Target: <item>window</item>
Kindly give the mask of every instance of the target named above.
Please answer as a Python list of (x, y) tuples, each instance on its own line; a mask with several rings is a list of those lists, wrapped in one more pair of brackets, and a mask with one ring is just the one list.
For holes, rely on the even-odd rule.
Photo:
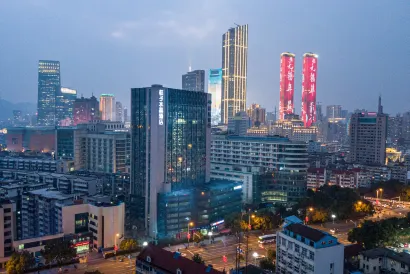
[(295, 252), (299, 252), (300, 250), (300, 246), (296, 244), (295, 245)]
[(150, 263), (151, 261), (151, 260), (150, 256), (147, 256), (146, 259), (146, 261)]
[(182, 271), (179, 269), (177, 269), (176, 273), (178, 274), (182, 274)]

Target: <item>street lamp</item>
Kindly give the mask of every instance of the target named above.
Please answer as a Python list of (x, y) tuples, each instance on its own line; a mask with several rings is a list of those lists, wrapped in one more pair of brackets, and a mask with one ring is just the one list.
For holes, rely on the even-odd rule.
[(334, 223), (334, 219), (335, 221), (336, 216), (337, 215), (333, 214), (331, 216), (333, 220), (333, 225)]
[(143, 245), (145, 248), (148, 244), (148, 242), (144, 241), (143, 244)]
[(382, 197), (383, 189), (381, 188), (379, 190), (380, 192), (380, 196), (382, 200)]
[(358, 205), (362, 205), (362, 201), (358, 201)]
[(115, 246), (117, 249), (117, 237), (121, 236), (120, 235), (118, 232), (115, 236)]
[(255, 266), (256, 264), (256, 260), (258, 256), (258, 253), (256, 252), (254, 252), (253, 255), (255, 262)]
[(189, 235), (190, 226), (192, 226), (195, 224), (192, 222), (188, 222), (187, 229), (187, 233), (188, 245), (187, 245), (189, 248), (190, 233)]
[(211, 239), (213, 234), (211, 230), (209, 233), (208, 231), (209, 243), (210, 245), (211, 243)]

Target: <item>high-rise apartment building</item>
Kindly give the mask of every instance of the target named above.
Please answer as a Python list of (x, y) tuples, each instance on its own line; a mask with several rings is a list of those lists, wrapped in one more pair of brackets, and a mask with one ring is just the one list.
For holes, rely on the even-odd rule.
[(128, 123), (129, 121), (128, 110), (125, 106), (123, 109), (124, 119), (124, 123)]
[(117, 101), (115, 104), (115, 115), (116, 121), (123, 122), (123, 108), (122, 103)]
[(101, 120), (111, 121), (115, 121), (115, 98), (113, 94), (102, 94), (100, 97), (100, 105)]
[(194, 91), (205, 92), (205, 71), (203, 70), (193, 70), (195, 71), (190, 71), (183, 75), (182, 76), (182, 89), (185, 90)]
[[(150, 87), (131, 89), (131, 167), (131, 193), (135, 203), (140, 203), (135, 208), (134, 217), (139, 224), (146, 228), (146, 232), (151, 236), (156, 236), (158, 217), (158, 193), (176, 192), (199, 185), (209, 181), (209, 155), (211, 120), (211, 96), (207, 93), (167, 88), (160, 85), (154, 85)], [(186, 227), (187, 221), (182, 218), (183, 224), (178, 223), (174, 224), (182, 229)]]
[(246, 111), (247, 72), (248, 37), (248, 24), (229, 29), (223, 36), (222, 47), (222, 104), (221, 109), (222, 123), (227, 124), (229, 119), (233, 117), (238, 111)]
[(317, 68), (317, 55), (312, 53), (305, 53), (303, 56), (303, 61), (302, 84), (302, 99), (301, 114), (303, 122), (305, 127), (309, 127), (316, 122), (316, 90)]
[(77, 98), (77, 91), (74, 89), (63, 87), (61, 87), (60, 91), (57, 93), (56, 98), (56, 124), (61, 125), (68, 124), (66, 123), (71, 124), (73, 119), (73, 111), (74, 103)]
[(326, 116), (329, 122), (330, 121), (334, 121), (340, 118), (342, 118), (342, 107), (339, 105), (328, 105), (326, 111)]
[(280, 89), (279, 112), (279, 119), (284, 119), (286, 114), (294, 114), (294, 77), (295, 59), (295, 55), (292, 53), (286, 52), (281, 54), (280, 71)]
[(75, 100), (73, 106), (73, 125), (77, 125), (83, 123), (87, 123), (90, 121), (95, 120), (99, 120), (100, 118), (99, 106), (99, 102), (95, 96), (91, 96), (91, 98), (86, 98), (82, 97)]
[(20, 110), (13, 110), (13, 126), (18, 126), (22, 121), (23, 116), (22, 115), (22, 111)]
[(257, 127), (265, 123), (266, 115), (266, 109), (261, 107), (259, 104), (253, 104), (247, 109), (247, 113), (249, 117), (250, 117), (252, 122), (252, 126), (256, 126)]
[(60, 71), (60, 62), (58, 61), (40, 60), (38, 67), (38, 93), (37, 114), (38, 112), (37, 120), (38, 124), (44, 126), (54, 126), (56, 123), (56, 97), (59, 92), (61, 88)]
[(379, 104), (379, 113), (372, 112), (356, 113), (352, 115), (350, 122), (350, 152), (349, 156), (350, 162), (364, 164), (377, 164), (384, 165), (386, 160), (386, 144), (388, 115), (384, 114), (380, 111), (380, 101)]
[(212, 125), (217, 125), (221, 123), (221, 107), (222, 85), (222, 69), (210, 69), (209, 73), (208, 92), (209, 93), (211, 94), (212, 98), (212, 104), (211, 113), (212, 121)]

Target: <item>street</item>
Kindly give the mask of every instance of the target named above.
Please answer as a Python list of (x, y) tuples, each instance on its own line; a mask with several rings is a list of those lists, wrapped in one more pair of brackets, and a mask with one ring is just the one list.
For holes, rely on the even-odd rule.
[[(196, 247), (191, 243), (189, 248), (185, 249), (184, 245), (173, 246), (165, 249), (174, 252), (179, 250), (184, 257), (191, 258), (196, 253), (200, 254), (206, 265), (210, 264), (214, 266), (212, 267), (219, 270), (228, 270), (235, 267), (235, 258), (236, 250), (239, 244), (236, 236), (232, 235), (230, 236), (226, 236), (217, 240), (212, 245), (205, 239), (206, 246), (202, 247)], [(248, 264), (254, 264), (256, 259), (252, 256), (255, 252), (259, 255), (266, 256), (267, 250), (268, 248), (276, 249), (275, 243), (267, 244), (261, 247), (258, 242), (258, 236), (253, 234), (249, 234), (248, 245)], [(246, 238), (243, 238), (240, 245), (244, 255), (246, 255)], [(223, 258), (224, 254), (227, 258), (227, 263), (223, 262)], [(245, 265), (245, 261), (241, 261), (241, 266)]]
[[(130, 260), (126, 257), (122, 263), (114, 258), (107, 259), (101, 258), (97, 258), (92, 260), (87, 264), (76, 264), (77, 268), (76, 270), (73, 265), (63, 267), (63, 273), (82, 274), (86, 271), (90, 271), (97, 270), (105, 274), (134, 274), (136, 270), (135, 267), (135, 256)], [(42, 274), (54, 274), (58, 273), (58, 268), (54, 268), (50, 270), (43, 270), (39, 272)], [(34, 274), (38, 272), (30, 272)]]

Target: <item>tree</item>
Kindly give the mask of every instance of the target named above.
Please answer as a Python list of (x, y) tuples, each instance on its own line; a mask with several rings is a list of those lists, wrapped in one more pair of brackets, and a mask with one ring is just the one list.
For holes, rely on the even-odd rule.
[(274, 272), (275, 270), (275, 265), (272, 261), (267, 258), (265, 258), (260, 260), (259, 264), (261, 268), (266, 270), (270, 270)]
[(194, 232), (193, 235), (193, 240), (195, 243), (199, 243), (204, 240), (204, 236), (199, 232)]
[(204, 264), (205, 264), (205, 262), (202, 258), (198, 253), (195, 253), (192, 258), (193, 261), (197, 263)]
[(50, 264), (50, 265), (55, 261), (56, 261), (58, 266), (61, 267), (63, 263), (71, 261), (76, 255), (76, 251), (74, 247), (72, 245), (70, 241), (66, 240), (55, 239), (57, 240), (52, 240), (48, 241), (43, 250), (41, 250), (41, 255), (45, 258), (46, 264)]
[(13, 252), (13, 253), (10, 259), (7, 263), (6, 266), (6, 270), (8, 274), (18, 274), (23, 273), (31, 267), (34, 266), (35, 262), (33, 255), (29, 252), (24, 250), (25, 251), (19, 252)]
[(123, 250), (132, 250), (137, 249), (138, 245), (138, 244), (137, 240), (133, 239), (125, 239), (121, 241), (120, 245), (120, 249)]
[(314, 223), (321, 223), (325, 222), (328, 218), (328, 212), (322, 209), (318, 208), (319, 209), (315, 209), (311, 216), (311, 221)]

